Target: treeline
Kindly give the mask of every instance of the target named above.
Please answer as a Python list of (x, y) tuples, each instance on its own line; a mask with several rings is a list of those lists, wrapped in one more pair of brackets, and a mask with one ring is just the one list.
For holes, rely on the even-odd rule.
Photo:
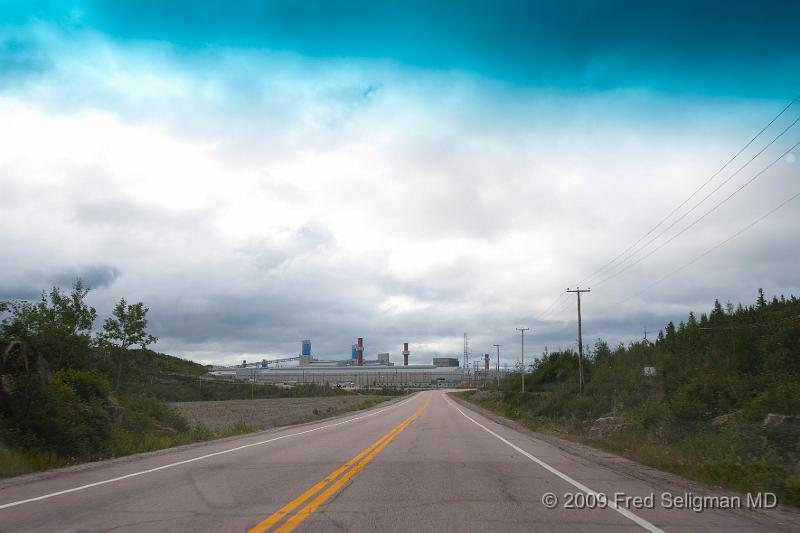
[[(741, 490), (765, 490), (777, 492), (783, 502), (800, 505), (800, 416), (800, 300), (794, 296), (766, 299), (761, 289), (754, 305), (747, 306), (715, 303), (711, 311), (698, 317), (692, 314), (677, 326), (670, 321), (652, 343), (643, 341), (611, 348), (599, 340), (584, 359), (585, 390), (580, 395), (577, 354), (569, 350), (546, 353), (529, 368), (525, 378), (526, 392), (522, 393), (519, 372), (502, 380), (500, 392), (478, 394), (478, 403), (523, 421), (536, 428), (565, 432), (654, 466), (701, 480)], [(645, 375), (645, 367), (655, 368), (655, 375)]]
[(36, 302), (20, 301), (0, 302), (0, 477), (19, 474), (69, 464), (152, 450), (220, 436), (200, 427), (192, 427), (165, 402), (172, 401), (210, 400), (334, 395), (347, 393), (335, 388), (307, 385), (293, 389), (238, 383), (209, 383), (199, 380), (206, 368), (196, 363), (152, 351), (146, 347), (158, 340), (147, 332), (147, 308), (141, 303), (118, 302), (98, 332), (93, 332), (98, 312), (85, 302), (89, 289), (78, 279), (68, 294), (55, 287)]

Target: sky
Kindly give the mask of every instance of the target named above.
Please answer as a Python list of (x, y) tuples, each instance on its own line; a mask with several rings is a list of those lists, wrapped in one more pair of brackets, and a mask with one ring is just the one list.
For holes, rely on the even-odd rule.
[(403, 341), (410, 342), (411, 363), (430, 363), (431, 356), (461, 356), (465, 331), (474, 357), (501, 347), (502, 364), (512, 366), (520, 357), (519, 327), (532, 327), (525, 339), (526, 362), (552, 349), (577, 347), (576, 301), (566, 288), (592, 287), (582, 298), (584, 344), (629, 342), (712, 307), (715, 301), (751, 304), (762, 286), (767, 296), (799, 294), (797, 229), (800, 218), (799, 148), (800, 86), (800, 5), (787, 2), (586, 2), (29, 2), (0, 2), (0, 299), (31, 299), (53, 285), (67, 288), (79, 276), (93, 288), (88, 300), (105, 318), (118, 298), (145, 302), (160, 351), (215, 365), (296, 355), (307, 337), (320, 359), (346, 358), (357, 336), (365, 339), (366, 358), (388, 350), (397, 364)]

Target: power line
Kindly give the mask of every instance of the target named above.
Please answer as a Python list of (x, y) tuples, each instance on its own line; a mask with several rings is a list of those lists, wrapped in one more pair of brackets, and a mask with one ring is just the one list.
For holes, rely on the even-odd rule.
[(579, 285), (588, 282), (607, 269), (614, 263), (655, 231), (668, 219), (685, 205), (697, 194), (712, 181), (740, 155), (779, 118), (796, 102), (800, 99), (800, 93), (794, 98), (776, 115), (752, 138), (740, 149), (717, 171), (688, 197), (635, 242), (611, 260), (603, 265), (588, 277), (580, 281)]
[(571, 301), (567, 298), (562, 305), (551, 313), (551, 316), (555, 316), (558, 315), (568, 308), (571, 304)]
[(715, 188), (702, 199), (646, 243), (638, 249), (634, 251), (613, 268), (616, 268), (633, 258), (640, 252), (657, 240), (677, 224), (684, 219), (709, 198), (737, 175), (753, 161), (765, 151), (776, 141), (780, 138), (790, 129), (800, 121), (800, 115), (793, 122), (774, 138), (749, 160)]
[(541, 313), (537, 319), (539, 321), (543, 321), (544, 318), (549, 314), (551, 310), (555, 308), (556, 304), (560, 302), (565, 296), (565, 293), (559, 293), (558, 297), (551, 302), (551, 304), (546, 308), (544, 312)]
[(594, 284), (595, 287), (600, 285), (618, 276), (649, 257), (667, 245), (701, 221), (734, 196), (757, 179), (798, 146), (800, 142), (798, 142), (770, 163), (760, 171), (722, 200), (716, 204), (697, 219), (664, 242), (659, 245), (648, 253), (635, 261), (627, 265), (621, 270), (601, 280)]
[(687, 263), (673, 270), (649, 285), (612, 305), (613, 308), (624, 303), (654, 287), (680, 271), (685, 269), (741, 235), (756, 225), (800, 196), (800, 192), (798, 192), (771, 210), (742, 228), (734, 234), (710, 248)]
[[(553, 307), (552, 311), (541, 315), (537, 318), (540, 322), (544, 322), (547, 318), (553, 317), (561, 313), (571, 305), (571, 302), (568, 297), (566, 297), (559, 307)], [(567, 296), (565, 293), (561, 293), (560, 298)]]

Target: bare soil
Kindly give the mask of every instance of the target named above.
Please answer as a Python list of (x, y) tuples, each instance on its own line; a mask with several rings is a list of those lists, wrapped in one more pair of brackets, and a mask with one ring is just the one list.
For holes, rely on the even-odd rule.
[(238, 426), (245, 425), (255, 429), (262, 429), (303, 423), (337, 415), (347, 411), (366, 408), (390, 399), (390, 397), (370, 395), (354, 395), (348, 396), (238, 400), (183, 402), (170, 403), (171, 407), (193, 424), (202, 424), (212, 431), (220, 432)]

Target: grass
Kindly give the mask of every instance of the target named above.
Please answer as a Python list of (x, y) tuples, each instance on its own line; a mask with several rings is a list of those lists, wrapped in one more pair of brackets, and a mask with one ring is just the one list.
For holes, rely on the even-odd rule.
[[(369, 408), (391, 399), (391, 395), (369, 398), (341, 408), (329, 407), (314, 410), (312, 417), (299, 416), (277, 426), (267, 426), (242, 417), (227, 426), (212, 429), (202, 423), (191, 424), (168, 405), (151, 399), (134, 398), (138, 402), (142, 402), (147, 405), (138, 405), (140, 411), (131, 413), (132, 419), (113, 429), (109, 445), (109, 452), (106, 457), (86, 458), (81, 459), (60, 457), (54, 452), (36, 448), (16, 449), (0, 446), (0, 478), (5, 478), (63, 467), (91, 460), (120, 457), (133, 454), (153, 451), (188, 444), (241, 435), (263, 430), (269, 427), (277, 427), (323, 419)], [(148, 413), (149, 419), (145, 417), (141, 413)], [(181, 430), (174, 430), (175, 425)]]
[(12, 477), (29, 473), (67, 466), (69, 462), (50, 451), (32, 450), (15, 450), (4, 447), (0, 447), (0, 478)]

